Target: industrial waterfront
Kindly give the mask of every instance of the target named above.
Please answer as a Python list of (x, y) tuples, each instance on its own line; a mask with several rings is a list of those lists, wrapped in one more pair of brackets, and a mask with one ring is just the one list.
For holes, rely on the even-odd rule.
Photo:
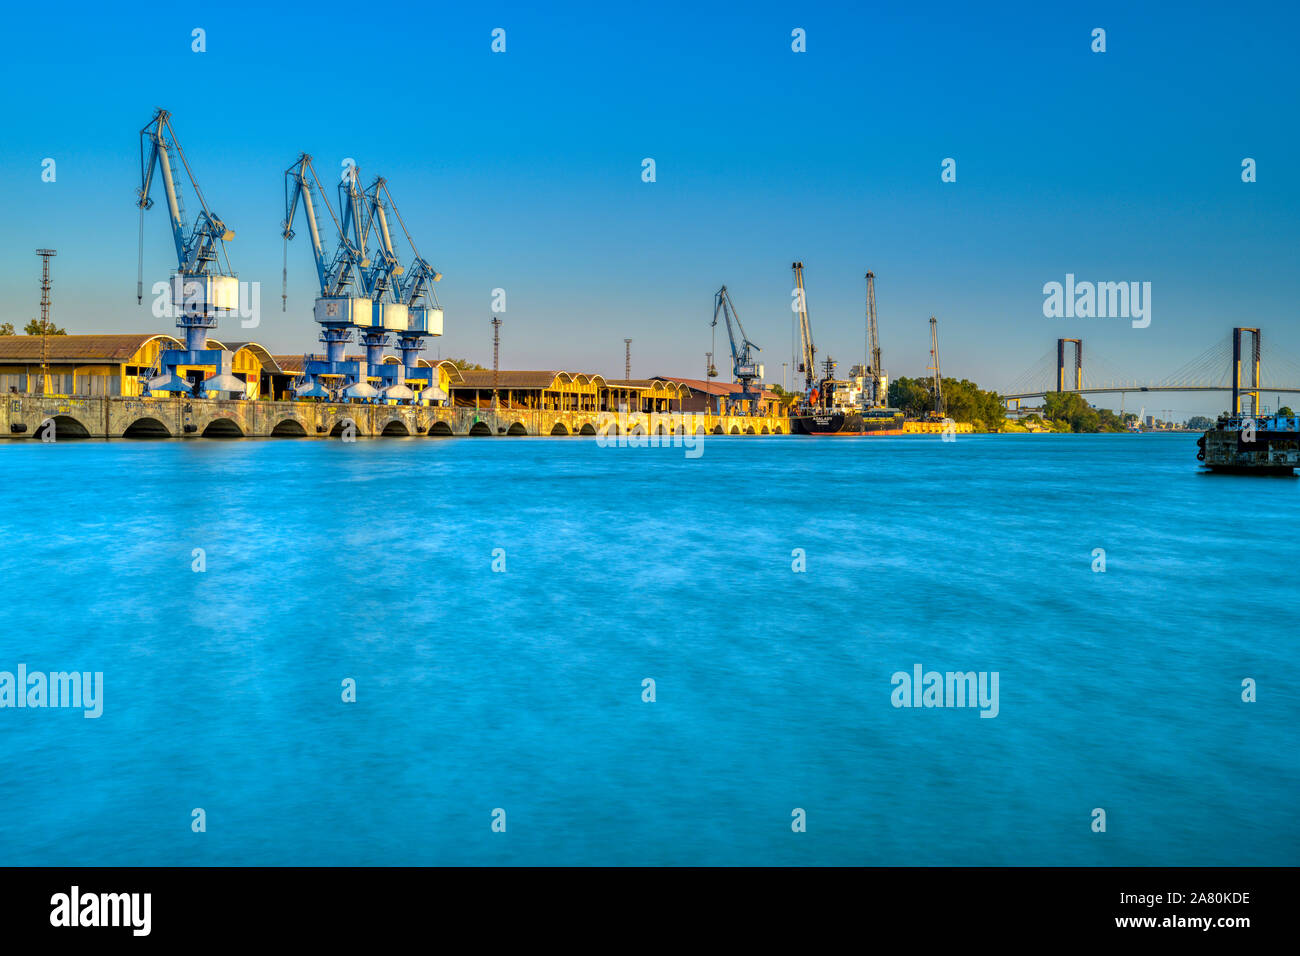
[[(613, 927), (787, 934), (803, 948), (832, 931), (882, 923), (928, 942), (1153, 937), (1240, 940), (1286, 923), (1284, 875), (1300, 861), (1300, 652), (1294, 567), (1300, 479), (1300, 195), (1291, 172), (1300, 6), (1052, 5), (397, 5), (174, 4), (137, 11), (76, 3), (11, 9), (0, 242), (0, 833), (1, 920), (12, 946), (122, 942), (371, 947), (429, 928), (509, 927), (533, 942)], [(722, 915), (707, 886), (665, 908), (649, 882), (715, 881), (721, 867), (761, 914)]]
[[(1300, 851), (1294, 795), (1300, 788), (1300, 701), (1287, 691), (1298, 667), (1286, 556), (1293, 554), (1294, 485), (1200, 474), (1188, 466), (1188, 435), (902, 437), (883, 442), (714, 437), (697, 461), (671, 449), (602, 449), (587, 439), (15, 443), (4, 450), (6, 486), (23, 504), (4, 508), (0, 580), (7, 594), (3, 669), (103, 671), (103, 713), (2, 710), (0, 744), (16, 771), (0, 779), (0, 843), (10, 864), (902, 864), (1289, 865)], [(1001, 672), (1001, 709), (994, 721), (963, 711), (906, 711), (890, 707), (890, 674), (918, 663)], [(1089, 812), (1100, 805), (1111, 815), (1107, 834), (1089, 832)], [(510, 832), (491, 833), (488, 812), (506, 807)], [(808, 810), (807, 833), (790, 833), (792, 807)], [(1240, 681), (1259, 684), (1259, 704), (1242, 704)], [(207, 833), (190, 831), (194, 807), (207, 810)], [(340, 702), (342, 679), (356, 680), (356, 703)], [(656, 701), (642, 700), (644, 679), (656, 681)]]
[[(765, 384), (768, 374), (725, 283), (716, 291), (704, 380), (668, 375), (632, 378), (631, 338), (626, 338), (623, 378), (582, 371), (500, 369), (499, 357), (504, 289), (494, 289), (492, 367), (421, 356), (444, 331), (444, 314), (435, 290), (443, 274), (422, 256), (382, 174), (365, 183), (355, 161), (346, 160), (333, 200), (305, 151), (284, 172), (282, 310), (288, 311), (289, 246), (302, 228), (319, 283), (312, 311), (324, 353), (274, 354), (259, 342), (217, 339), (218, 323), (238, 316), (260, 321), (261, 285), (248, 286), (233, 272), (226, 246), (236, 233), (207, 202), (166, 109), (158, 108), (139, 134), (137, 307), (144, 305), (146, 216), (161, 197), (176, 260), (167, 280), (150, 283), (153, 315), (174, 317), (177, 333), (68, 334), (51, 320), (54, 248), (37, 248), (41, 260), (40, 313), (19, 337), (12, 322), (0, 323), (0, 389), (8, 395), (0, 415), (3, 438), (164, 438), (464, 436), (779, 435), (871, 437), (1027, 430), (1010, 419), (1024, 398), (1073, 398), (1069, 429), (1088, 416), (1114, 430), (1140, 427), (1139, 419), (1079, 404), (1085, 392), (1148, 391), (1148, 386), (1085, 383), (1082, 338), (1057, 338), (1054, 385), (1003, 395), (942, 377), (937, 317), (929, 316), (929, 361), (924, 378), (890, 380), (881, 349), (874, 271), (865, 271), (863, 360), (847, 369), (816, 344), (802, 260), (792, 261), (792, 309), (798, 333), (787, 368), (795, 374), (794, 389)], [(1232, 414), (1257, 416), (1265, 388), (1291, 393), (1300, 388), (1262, 379), (1260, 328), (1233, 327), (1230, 365), (1214, 345), (1191, 363), (1202, 378), (1215, 365), (1227, 370), (1231, 386), (1176, 380), (1158, 387), (1179, 390), (1231, 390)], [(947, 412), (954, 387), (961, 394), (966, 420), (956, 421)], [(1044, 430), (1043, 418), (1034, 412), (1028, 430)], [(347, 352), (351, 343), (364, 346), (364, 355)], [(725, 331), (727, 354), (717, 343)]]
[[(435, 290), (443, 274), (421, 255), (383, 175), (364, 183), (356, 162), (346, 161), (333, 201), (306, 151), (284, 172), (282, 309), (288, 311), (288, 253), (297, 228), (304, 229), (320, 287), (312, 309), (324, 354), (276, 355), (256, 341), (227, 342), (215, 337), (221, 318), (248, 317), (260, 323), (260, 290), (238, 280), (226, 248), (236, 233), (207, 202), (166, 109), (158, 108), (139, 134), (137, 307), (146, 299), (145, 235), (147, 214), (161, 197), (176, 260), (167, 281), (150, 283), (154, 315), (174, 317), (178, 333), (68, 334), (51, 321), (54, 248), (41, 248), (40, 316), (18, 337), (11, 321), (0, 330), (0, 385), (10, 396), (0, 420), (0, 434), (7, 438), (188, 438), (439, 435), (704, 435), (895, 435), (973, 430), (945, 416), (935, 317), (930, 317), (930, 390), (925, 420), (905, 423), (903, 411), (889, 407), (889, 377), (881, 362), (873, 273), (866, 272), (864, 360), (843, 375), (830, 355), (817, 356), (801, 260), (792, 263), (800, 346), (793, 370), (804, 379), (801, 393), (765, 386), (766, 372), (725, 284), (716, 292), (705, 380), (631, 377), (631, 338), (627, 338), (624, 378), (559, 370), (502, 370), (499, 366), (500, 316), (493, 314), (493, 368), (423, 358), (430, 341), (443, 334), (444, 315)], [(719, 328), (724, 329), (732, 365), (729, 376), (717, 366)], [(347, 347), (359, 341), (366, 352), (349, 355)], [(398, 230), (410, 260), (403, 265)], [(494, 314), (505, 290), (495, 289)]]

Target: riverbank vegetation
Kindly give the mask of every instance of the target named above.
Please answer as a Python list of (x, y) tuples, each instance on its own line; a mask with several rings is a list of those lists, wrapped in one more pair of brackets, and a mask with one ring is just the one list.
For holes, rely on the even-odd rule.
[[(996, 392), (983, 389), (966, 379), (943, 378), (942, 383), (945, 413), (956, 422), (971, 424), (973, 430), (979, 432), (1017, 432), (1040, 431), (1065, 432), (1121, 432), (1129, 430), (1124, 419), (1135, 419), (1132, 415), (1121, 417), (1109, 409), (1093, 408), (1077, 393), (1051, 393), (1045, 395), (1043, 414), (1031, 414), (1019, 420), (1007, 419), (1002, 397)], [(889, 393), (890, 405), (904, 411), (909, 418), (920, 418), (932, 412), (933, 404), (930, 379), (899, 377), (891, 383)]]
[[(941, 381), (946, 415), (958, 423), (969, 423), (974, 431), (999, 431), (1005, 419), (1005, 409), (1001, 398), (996, 392), (983, 390), (976, 384), (965, 379), (945, 378)], [(908, 418), (922, 418), (932, 411), (934, 405), (930, 380), (899, 377), (889, 384), (889, 402), (892, 407), (902, 410)]]

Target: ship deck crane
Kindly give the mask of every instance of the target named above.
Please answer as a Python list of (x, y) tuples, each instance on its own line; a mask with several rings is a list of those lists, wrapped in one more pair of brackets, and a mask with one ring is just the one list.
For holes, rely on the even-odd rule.
[(798, 371), (805, 373), (805, 394), (811, 394), (816, 371), (815, 355), (816, 351), (812, 336), (803, 278), (803, 262), (797, 261), (792, 264), (796, 286), (796, 305), (798, 313), (801, 345), (801, 360), (798, 364)]
[(933, 376), (931, 390), (934, 407), (932, 414), (932, 418), (942, 418), (944, 414), (944, 402), (942, 392), (942, 383), (937, 338), (937, 321), (933, 314), (930, 318), (931, 341), (931, 355)]
[[(322, 327), (321, 339), (326, 345), (325, 361), (306, 356), (303, 367), (309, 381), (295, 393), (300, 397), (328, 397), (332, 386), (341, 386), (344, 397), (366, 398), (373, 394), (356, 362), (345, 362), (345, 346), (350, 341), (353, 328), (369, 329), (373, 323), (373, 305), (362, 284), (364, 270), (370, 265), (365, 246), (366, 233), (364, 213), (358, 218), (352, 200), (358, 191), (355, 166), (351, 166), (338, 187), (342, 218), (334, 211), (315, 171), (310, 154), (302, 153), (285, 174), (285, 217), (282, 223), (282, 234), (285, 245), (283, 307), (287, 309), (287, 242), (295, 237), (293, 226), (300, 206), (309, 231), (320, 290), (315, 303), (315, 319)], [(337, 244), (332, 255), (327, 254), (317, 209), (317, 199), (325, 208), (335, 229)]]
[[(748, 407), (751, 414), (758, 413), (761, 396), (761, 382), (764, 372), (763, 366), (757, 362), (753, 353), (762, 350), (747, 338), (726, 286), (724, 284), (715, 295), (715, 306), (712, 327), (716, 329), (720, 314), (725, 321), (733, 362), (733, 379), (741, 384), (740, 392), (732, 392), (729, 397), (734, 401), (750, 402)], [(757, 382), (759, 387), (757, 392), (751, 390)], [(735, 331), (739, 330), (739, 344)]]
[[(159, 375), (144, 379), (144, 395), (157, 391), (181, 393), (192, 392), (201, 382), (189, 380), (179, 373), (181, 367), (214, 367), (217, 373), (201, 383), (202, 391), (242, 393), (246, 385), (231, 373), (230, 354), (223, 349), (207, 349), (207, 331), (216, 328), (218, 313), (227, 313), (239, 307), (239, 283), (230, 268), (224, 244), (234, 238), (234, 232), (208, 206), (171, 123), (171, 112), (158, 107), (149, 123), (140, 130), (141, 174), (136, 203), (140, 211), (139, 259), (137, 281), (137, 304), (143, 304), (144, 213), (155, 204), (151, 196), (156, 171), (160, 177), (166, 200), (178, 267), (171, 277), (171, 300), (178, 327), (184, 330), (185, 349), (162, 350), (158, 362)], [(178, 166), (184, 169), (201, 210), (191, 228), (187, 226), (181, 189), (176, 176)]]
[(878, 333), (874, 276), (874, 272), (868, 271), (866, 275), (867, 353), (865, 366), (864, 385), (870, 382), (869, 402), (872, 407), (883, 407), (887, 405), (887, 387), (882, 365)]

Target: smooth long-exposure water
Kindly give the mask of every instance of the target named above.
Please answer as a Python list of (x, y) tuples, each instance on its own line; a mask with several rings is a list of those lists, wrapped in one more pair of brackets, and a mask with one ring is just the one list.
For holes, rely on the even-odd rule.
[[(605, 448), (590, 439), (437, 439), (0, 443), (0, 670), (103, 672), (103, 716), (52, 708), (0, 708), (0, 862), (11, 864), (1295, 864), (1300, 861), (1297, 553), (1300, 481), (1199, 474), (1193, 435), (973, 436), (881, 439), (708, 438), (695, 460), (678, 448)], [(923, 670), (999, 672), (998, 710), (893, 707), (891, 674)], [(1094, 808), (1106, 810), (1106, 833), (1092, 832)], [(193, 810), (205, 810), (207, 832), (192, 832)], [(356, 703), (342, 701), (344, 679), (356, 680)], [(1257, 702), (1242, 702), (1245, 679), (1256, 681)], [(806, 833), (792, 831), (795, 809), (806, 811)], [(505, 810), (506, 832), (492, 831), (495, 809)]]

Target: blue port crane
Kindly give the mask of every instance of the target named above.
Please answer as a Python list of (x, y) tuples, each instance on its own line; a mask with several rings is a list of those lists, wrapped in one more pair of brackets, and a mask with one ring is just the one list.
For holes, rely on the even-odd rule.
[[(716, 330), (720, 315), (725, 320), (733, 362), (733, 379), (742, 386), (740, 391), (731, 393), (730, 399), (750, 402), (749, 410), (752, 415), (759, 412), (758, 404), (761, 397), (761, 381), (765, 370), (752, 353), (762, 350), (747, 338), (727, 288), (724, 284), (715, 295), (715, 309), (711, 325)], [(752, 390), (756, 383), (760, 384), (757, 391)], [(739, 331), (739, 343), (736, 339)]]
[[(158, 107), (151, 121), (140, 131), (141, 175), (137, 196), (140, 219), (137, 304), (143, 300), (144, 215), (154, 204), (151, 194), (156, 171), (161, 178), (178, 263), (171, 281), (171, 304), (177, 315), (177, 327), (184, 330), (185, 350), (165, 350), (160, 354), (158, 375), (145, 378), (143, 391), (193, 392), (201, 388), (204, 393), (242, 392), (245, 384), (230, 373), (230, 354), (222, 349), (207, 349), (207, 331), (216, 327), (218, 313), (226, 313), (239, 307), (239, 283), (230, 267), (224, 244), (234, 238), (234, 233), (208, 205), (171, 124), (171, 112)], [(183, 168), (201, 210), (190, 228), (187, 224), (181, 189), (176, 176), (178, 167)], [(202, 381), (203, 372), (191, 370), (196, 366), (216, 368), (216, 374)], [(180, 376), (180, 367), (188, 367), (193, 380)]]
[[(370, 217), (377, 243), (376, 262), (368, 273), (369, 290), (383, 316), (383, 331), (396, 333), (403, 361), (393, 371), (400, 377), (386, 394), (401, 399), (414, 398), (402, 388), (407, 383), (422, 384), (421, 397), (431, 399), (446, 398), (437, 392), (432, 369), (419, 366), (419, 352), (424, 349), (424, 337), (442, 335), (442, 312), (433, 284), (443, 277), (420, 253), (384, 178), (376, 177), (367, 190)], [(393, 239), (394, 223), (389, 213), (406, 239), (413, 257), (411, 267), (404, 269)]]
[(343, 226), (355, 230), (357, 245), (365, 249), (371, 229), (376, 235), (376, 252), (360, 272), (361, 290), (369, 300), (374, 314), (374, 320), (370, 328), (361, 330), (361, 339), (365, 344), (365, 361), (369, 380), (380, 382), (382, 398), (405, 401), (413, 395), (403, 384), (402, 368), (383, 362), (383, 351), (387, 347), (390, 332), (407, 332), (407, 308), (396, 300), (395, 289), (403, 270), (395, 250), (380, 193), (383, 179), (378, 177), (368, 190), (361, 190), (359, 178), (354, 177), (348, 186), (343, 215)]
[[(287, 309), (287, 244), (296, 234), (293, 227), (300, 207), (308, 229), (319, 282), (319, 294), (315, 302), (315, 319), (322, 327), (321, 339), (326, 346), (326, 358), (304, 357), (305, 383), (295, 392), (298, 397), (329, 397), (332, 390), (341, 393), (334, 397), (366, 399), (375, 395), (357, 363), (345, 361), (345, 349), (354, 328), (369, 330), (374, 324), (374, 307), (365, 288), (365, 273), (371, 264), (366, 248), (370, 221), (358, 182), (359, 170), (349, 164), (337, 187), (340, 213), (336, 213), (315, 170), (311, 156), (304, 151), (285, 173), (285, 216), (281, 226), (285, 250), (282, 297), (282, 308)], [(321, 225), (318, 207), (323, 205), (334, 228), (334, 251), (329, 253)]]
[[(439, 398), (431, 369), (418, 367), (418, 352), (424, 349), (425, 337), (441, 335), (443, 314), (433, 285), (443, 277), (419, 252), (384, 178), (378, 176), (367, 192), (370, 201), (371, 219), (377, 235), (382, 262), (382, 293), (392, 298), (392, 305), (382, 307), (393, 316), (393, 321), (385, 320), (385, 328), (396, 331), (406, 381), (425, 382), (424, 398)], [(410, 247), (413, 259), (409, 268), (403, 268), (393, 240), (392, 226), (388, 215), (390, 210)]]

